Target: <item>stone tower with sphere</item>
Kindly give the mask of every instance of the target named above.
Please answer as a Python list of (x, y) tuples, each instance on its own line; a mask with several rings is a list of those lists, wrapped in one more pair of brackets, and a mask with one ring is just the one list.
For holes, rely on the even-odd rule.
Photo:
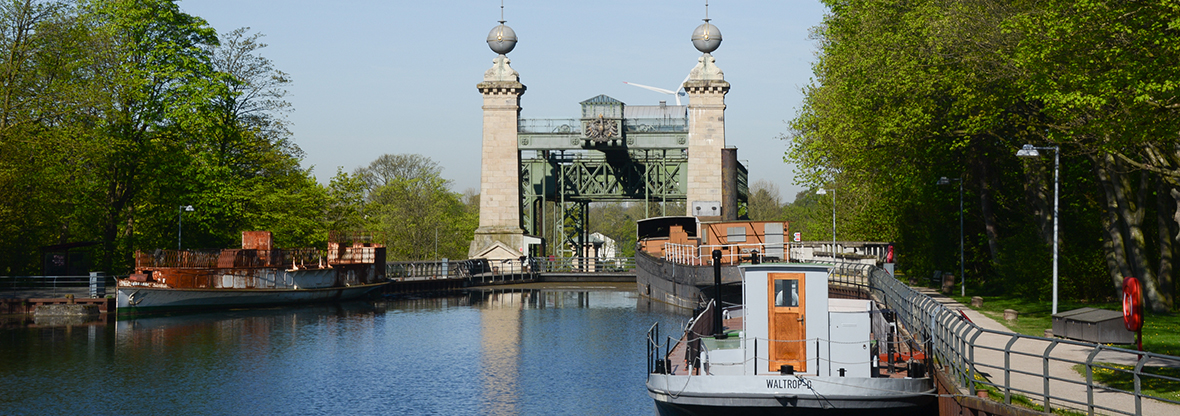
[(527, 88), (519, 81), (519, 74), (510, 67), (507, 54), (513, 50), (517, 42), (516, 33), (502, 20), (488, 35), (487, 42), (492, 51), (499, 55), (494, 58), (492, 67), (485, 72), (483, 81), (476, 85), (483, 98), (483, 130), (481, 160), (480, 212), (479, 223), (469, 250), (469, 257), (477, 257), (495, 248), (518, 251), (517, 256), (523, 252), (525, 234), (520, 224), (519, 158), (517, 148), (517, 123), (520, 112), (520, 98)]
[(706, 220), (736, 220), (748, 196), (746, 168), (737, 160), (737, 148), (726, 148), (725, 123), (725, 97), (730, 87), (712, 55), (722, 41), (720, 30), (705, 15), (704, 22), (693, 31), (691, 41), (701, 55), (681, 86), (690, 100), (687, 106), (662, 102), (657, 106), (629, 105), (603, 94), (581, 102), (581, 119), (520, 119), (520, 100), (526, 89), (506, 55), (516, 47), (517, 34), (501, 19), (486, 38), (489, 46), (497, 55), (477, 87), (483, 99), (483, 120), (479, 226), (469, 247), (469, 258), (514, 259), (521, 256), (568, 251), (575, 257), (587, 257), (585, 246), (591, 244), (588, 213), (591, 202), (625, 201), (642, 202), (649, 216), (648, 204), (659, 203), (659, 215), (676, 215), (662, 212), (668, 203), (684, 203), (687, 215)]

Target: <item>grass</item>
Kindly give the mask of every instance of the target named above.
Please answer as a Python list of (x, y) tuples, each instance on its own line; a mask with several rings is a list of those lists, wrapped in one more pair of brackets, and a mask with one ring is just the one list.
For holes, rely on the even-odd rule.
[[(1052, 328), (1051, 303), (1046, 301), (1033, 301), (1014, 297), (985, 296), (982, 307), (973, 308), (1003, 324), (1015, 333), (1036, 336), (1044, 336), (1044, 330)], [(1158, 314), (1147, 313), (1142, 331), (1144, 351), (1175, 356), (1180, 356), (1180, 315), (1173, 313)], [(1084, 307), (1089, 307), (1121, 311), (1121, 303), (1091, 303), (1059, 301), (1058, 311), (1062, 312)], [(1003, 312), (1006, 308), (1019, 311), (1019, 317), (1016, 322), (1010, 323), (1003, 319)], [(970, 305), (970, 297), (962, 297), (954, 296), (956, 300), (965, 305)], [(1135, 349), (1135, 345), (1118, 345), (1124, 348)]]
[[(1010, 397), (1011, 404), (1040, 412), (1044, 412), (1044, 408), (1040, 403), (1035, 403), (1030, 399), (1023, 395), (1014, 393)], [(976, 383), (976, 389), (987, 391), (988, 399), (998, 402), (1004, 402), (1004, 397), (1003, 392), (994, 386), (988, 384)], [(1085, 413), (1070, 409), (1056, 408), (1052, 408), (1052, 414), (1071, 416), (1078, 416), (1085, 415)], [(976, 380), (987, 382), (991, 381), (976, 372), (975, 376)]]
[[(1132, 373), (1134, 366), (1104, 363), (1097, 364), (1111, 368), (1104, 368), (1094, 367), (1093, 372), (1094, 381), (1107, 386), (1125, 391), (1134, 391), (1134, 377)], [(1180, 381), (1166, 379), (1147, 376), (1140, 376), (1140, 390), (1146, 394), (1167, 399), (1180, 401)], [(1180, 379), (1180, 368), (1156, 367), (1148, 367), (1144, 366), (1142, 373), (1162, 376)], [(1081, 364), (1073, 365), (1073, 369), (1083, 376), (1085, 375), (1085, 366)]]
[[(1044, 330), (1052, 328), (1051, 303), (1046, 301), (1034, 301), (1013, 297), (990, 296), (984, 298), (983, 305), (974, 309), (1004, 325), (1014, 332), (1034, 336), (1044, 336)], [(1158, 314), (1147, 313), (1142, 331), (1143, 351), (1180, 357), (1180, 315), (1173, 313)], [(1097, 364), (1111, 368), (1094, 368), (1094, 381), (1099, 384), (1126, 391), (1134, 391), (1134, 366), (1105, 363)], [(1148, 395), (1180, 401), (1180, 381), (1145, 376), (1141, 378), (1141, 391)], [(1089, 307), (1121, 311), (1121, 303), (1091, 303), (1059, 301), (1058, 310), (1062, 312), (1084, 307)], [(1180, 379), (1180, 368), (1144, 367), (1143, 373)], [(1020, 313), (1017, 322), (1008, 322), (1002, 318), (1004, 309), (1014, 309)], [(1073, 365), (1074, 370), (1084, 377), (1086, 372), (1084, 364)], [(989, 388), (989, 395), (1002, 401), (1002, 394)], [(970, 297), (955, 297), (963, 305), (970, 305)], [(1135, 349), (1135, 345), (1117, 345), (1122, 348)], [(1035, 408), (1040, 407), (1032, 402), (1023, 405)]]

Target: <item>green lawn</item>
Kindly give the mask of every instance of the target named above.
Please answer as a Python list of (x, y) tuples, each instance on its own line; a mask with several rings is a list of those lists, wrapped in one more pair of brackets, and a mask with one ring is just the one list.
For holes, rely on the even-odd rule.
[[(1005, 325), (1014, 332), (1029, 335), (1044, 336), (1044, 330), (1052, 328), (1051, 312), (1052, 304), (1047, 301), (1030, 301), (1025, 299), (1010, 297), (985, 297), (982, 307), (975, 309)], [(1144, 351), (1180, 357), (1180, 315), (1175, 313), (1161, 314), (1147, 313), (1142, 331)], [(1121, 311), (1121, 303), (1082, 303), (1059, 300), (1058, 311), (1062, 312), (1084, 307), (1090, 307)], [(1014, 323), (1008, 323), (1003, 318), (1004, 309), (1013, 309), (1019, 312), (1019, 319)], [(970, 305), (970, 297), (955, 297), (954, 298), (965, 305)], [(1135, 345), (1115, 345), (1123, 348), (1134, 349)]]
[[(975, 309), (1003, 324), (1014, 332), (1028, 335), (1043, 336), (1045, 330), (1051, 328), (1051, 303), (1031, 301), (1019, 298), (1003, 297), (985, 297), (982, 307)], [(1144, 351), (1180, 357), (1180, 315), (1175, 313), (1165, 314), (1157, 314), (1147, 313), (1142, 333)], [(1135, 367), (1104, 363), (1099, 364), (1112, 368), (1099, 368), (1094, 370), (1094, 380), (1100, 384), (1127, 391), (1134, 391), (1134, 376), (1129, 372)], [(1145, 393), (1174, 400), (1180, 400), (1180, 382), (1150, 377), (1141, 377), (1142, 388)], [(1121, 311), (1121, 303), (1080, 303), (1059, 301), (1058, 311), (1062, 312), (1084, 307), (1091, 307)], [(1143, 372), (1174, 378), (1180, 378), (1180, 369), (1174, 368), (1144, 367)], [(1019, 317), (1016, 323), (1006, 322), (1003, 318), (1004, 309), (1013, 309), (1019, 311)], [(965, 305), (970, 305), (970, 297), (963, 298), (956, 295), (955, 299)], [(1079, 364), (1073, 367), (1080, 375), (1085, 376), (1085, 367)], [(1122, 348), (1135, 349), (1135, 345), (1115, 345)]]
[[(1099, 363), (1109, 368), (1095, 368), (1093, 376), (1097, 383), (1126, 391), (1134, 391), (1134, 375), (1130, 372), (1134, 371), (1134, 366), (1121, 365), (1109, 363)], [(1147, 376), (1140, 376), (1141, 390), (1147, 394), (1172, 400), (1180, 401), (1180, 382), (1172, 380)], [(1180, 368), (1154, 367), (1144, 367), (1142, 373), (1173, 378), (1180, 378)], [(1073, 365), (1073, 369), (1083, 376), (1085, 375), (1085, 368), (1082, 364)]]

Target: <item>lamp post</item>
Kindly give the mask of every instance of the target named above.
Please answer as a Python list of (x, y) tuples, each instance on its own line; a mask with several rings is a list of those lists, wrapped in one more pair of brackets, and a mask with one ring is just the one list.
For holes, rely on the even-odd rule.
[[(831, 250), (832, 250), (833, 263), (836, 263), (836, 209), (835, 190), (833, 187), (832, 192), (832, 246)], [(815, 192), (818, 195), (826, 195), (827, 191), (823, 188), (821, 188)]]
[(1058, 205), (1059, 199), (1058, 192), (1059, 150), (1059, 146), (1039, 147), (1035, 147), (1029, 144), (1025, 144), (1016, 154), (1019, 157), (1026, 157), (1033, 158), (1041, 156), (1037, 150), (1052, 150), (1055, 152), (1054, 165), (1054, 195), (1053, 218), (1053, 267), (1052, 276), (1053, 280), (1052, 293), (1052, 314), (1056, 314), (1058, 310)]
[(180, 205), (178, 208), (178, 251), (181, 250), (182, 228), (182, 220), (184, 212), (191, 212), (195, 211), (192, 205)]
[(963, 190), (961, 178), (949, 179), (946, 177), (941, 177), (936, 184), (941, 185), (948, 185), (952, 180), (959, 183), (959, 209), (960, 231), (960, 272), (959, 276), (961, 283), (961, 296), (965, 297), (965, 286), (964, 263), (964, 243), (963, 220)]

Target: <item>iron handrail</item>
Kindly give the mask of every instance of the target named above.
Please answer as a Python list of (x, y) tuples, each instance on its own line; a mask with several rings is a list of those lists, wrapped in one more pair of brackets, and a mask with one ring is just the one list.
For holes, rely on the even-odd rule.
[[(955, 382), (969, 390), (975, 390), (978, 385), (991, 386), (1002, 392), (1004, 402), (1011, 405), (1015, 394), (1022, 395), (1045, 408), (1067, 408), (1094, 414), (1098, 411), (1130, 415), (1143, 415), (1143, 397), (1176, 405), (1180, 402), (1145, 391), (1142, 387), (1145, 379), (1180, 382), (1177, 378), (1142, 371), (1148, 362), (1160, 367), (1180, 367), (1180, 357), (1070, 340), (1045, 338), (983, 328), (965, 319), (942, 304), (906, 285), (876, 266), (859, 264), (839, 264), (837, 268), (864, 270), (868, 273), (873, 290), (879, 291), (885, 304), (898, 313), (898, 319), (912, 329), (922, 331), (926, 342), (930, 344), (935, 359)], [(1095, 385), (1093, 375), (1096, 369), (1129, 374), (1134, 380), (1134, 389), (1130, 391), (1108, 386)], [(1098, 404), (1094, 394), (1096, 390), (1132, 394), (1136, 409), (1130, 410)], [(1089, 351), (1085, 361), (1054, 356), (1053, 350), (1068, 347)], [(1040, 390), (1018, 387), (1014, 376), (1042, 378)], [(1086, 400), (1067, 397), (1060, 392), (1072, 387), (1086, 389)], [(1040, 360), (1040, 372), (1014, 362), (1013, 357)], [(1002, 348), (981, 340), (986, 335), (1009, 338)], [(977, 355), (988, 352), (1004, 354), (1002, 363), (984, 360)], [(1003, 373), (1003, 380), (978, 377), (982, 370), (997, 370)], [(1085, 378), (1067, 376), (1060, 371), (1072, 371), (1075, 365), (1083, 365)], [(1134, 369), (1129, 370), (1109, 364), (1115, 362), (1134, 363)], [(1015, 346), (1030, 344), (1040, 352), (1023, 351)], [(1066, 366), (1068, 370), (1051, 371), (1054, 366)]]

